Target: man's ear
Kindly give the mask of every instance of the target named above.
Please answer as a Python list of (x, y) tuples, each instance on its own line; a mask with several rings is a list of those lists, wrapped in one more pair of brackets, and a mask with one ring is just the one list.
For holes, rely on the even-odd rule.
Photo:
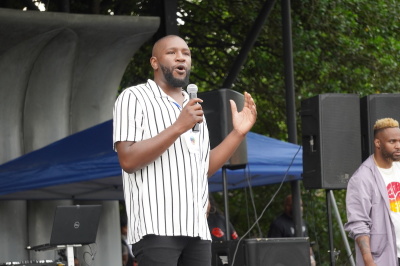
[(374, 143), (376, 148), (380, 149), (380, 140), (378, 139), (374, 139)]
[(159, 66), (158, 63), (158, 61), (156, 57), (152, 56), (150, 59), (150, 63), (153, 69), (153, 70), (157, 70)]

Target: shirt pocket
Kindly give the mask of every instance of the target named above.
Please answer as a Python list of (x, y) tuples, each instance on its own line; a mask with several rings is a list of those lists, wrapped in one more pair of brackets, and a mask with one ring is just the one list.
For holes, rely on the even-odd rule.
[(370, 246), (372, 255), (378, 257), (380, 256), (387, 245), (388, 241), (387, 238), (387, 234), (371, 233), (370, 238)]
[(183, 136), (187, 147), (189, 151), (189, 152), (197, 154), (200, 152), (200, 133), (198, 132), (193, 132), (191, 128), (190, 130), (184, 133)]

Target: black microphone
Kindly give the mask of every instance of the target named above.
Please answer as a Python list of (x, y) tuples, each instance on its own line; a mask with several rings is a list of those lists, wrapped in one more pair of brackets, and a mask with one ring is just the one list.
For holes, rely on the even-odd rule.
[[(187, 91), (189, 95), (189, 97), (190, 99), (197, 98), (197, 94), (198, 88), (195, 84), (189, 84), (187, 87)], [(199, 123), (196, 123), (192, 130), (194, 132), (199, 132)]]

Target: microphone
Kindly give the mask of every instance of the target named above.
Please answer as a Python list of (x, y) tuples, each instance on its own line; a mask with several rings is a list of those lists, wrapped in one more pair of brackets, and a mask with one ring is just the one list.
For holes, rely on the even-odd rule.
[[(189, 97), (190, 99), (197, 98), (197, 94), (198, 88), (195, 84), (189, 84), (187, 87), (187, 91), (189, 95)], [(193, 128), (192, 131), (195, 132), (199, 132), (199, 123), (196, 123)]]

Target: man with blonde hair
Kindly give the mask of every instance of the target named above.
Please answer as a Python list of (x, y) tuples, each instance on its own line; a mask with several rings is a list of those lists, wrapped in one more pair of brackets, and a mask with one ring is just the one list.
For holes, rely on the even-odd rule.
[(374, 128), (374, 153), (367, 159), (362, 164), (353, 175), (348, 183), (346, 199), (346, 205), (348, 222), (345, 225), (345, 230), (349, 232), (349, 236), (356, 240), (356, 262), (357, 266), (362, 265), (372, 266), (370, 265), (394, 266), (399, 265), (400, 245), (400, 150), (400, 130), (398, 121), (391, 118), (384, 118), (376, 121)]

